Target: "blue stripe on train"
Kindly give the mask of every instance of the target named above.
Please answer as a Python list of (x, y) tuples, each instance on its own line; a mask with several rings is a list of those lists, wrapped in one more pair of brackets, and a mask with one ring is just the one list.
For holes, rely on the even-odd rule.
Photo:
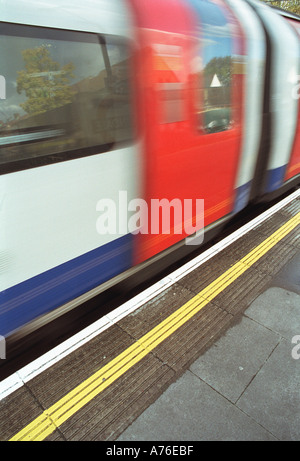
[[(287, 165), (271, 170), (267, 170), (266, 180), (266, 184), (264, 193), (271, 192), (278, 189), (284, 183), (284, 179)], [(233, 213), (236, 213), (242, 210), (247, 204), (249, 200), (251, 188), (252, 181), (244, 184), (236, 189), (236, 195), (234, 208)]]
[(236, 189), (236, 194), (234, 208), (233, 213), (237, 213), (240, 211), (248, 204), (250, 196), (251, 187), (252, 181), (249, 181), (249, 182), (240, 186)]
[(13, 331), (36, 318), (60, 306), (94, 288), (132, 266), (133, 235), (129, 234), (89, 252), (8, 289), (0, 292), (0, 335), (7, 336)]
[(265, 191), (266, 193), (271, 192), (279, 188), (283, 184), (287, 165), (286, 165), (270, 170), (267, 171), (266, 182)]

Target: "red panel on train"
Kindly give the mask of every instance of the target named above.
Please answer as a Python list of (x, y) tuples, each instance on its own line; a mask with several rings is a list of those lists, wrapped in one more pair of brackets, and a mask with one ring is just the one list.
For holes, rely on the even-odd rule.
[[(204, 33), (201, 27), (201, 17), (197, 18), (197, 12), (190, 4), (175, 0), (131, 0), (136, 16), (137, 31), (141, 45), (136, 71), (136, 80), (141, 107), (143, 102), (145, 108), (140, 120), (142, 131), (145, 135), (144, 156), (144, 197), (147, 201), (149, 211), (148, 234), (138, 236), (138, 262), (146, 259), (174, 244), (186, 236), (183, 223), (183, 233), (176, 233), (181, 222), (171, 221), (171, 232), (159, 235), (151, 234), (151, 215), (150, 211), (152, 199), (166, 199), (170, 202), (174, 199), (179, 199), (183, 205), (185, 199), (192, 199), (194, 209), (193, 226), (196, 222), (195, 209), (197, 199), (204, 199), (204, 225), (206, 226), (231, 212), (233, 207), (235, 182), (240, 152), (243, 90), (243, 70), (241, 65), (234, 61), (234, 56), (243, 54), (243, 37), (238, 24), (228, 9), (220, 1), (214, 5), (226, 25), (232, 32), (231, 37), (224, 38), (225, 45), (230, 48), (230, 71), (229, 104), (224, 104), (224, 108), (215, 108), (213, 99), (217, 95), (219, 99), (222, 90), (221, 76), (212, 72), (206, 76), (202, 69), (204, 64), (213, 69), (213, 59), (221, 59), (224, 67), (227, 56), (204, 56)], [(211, 117), (218, 112), (219, 120), (222, 115), (228, 126), (216, 127), (217, 122)], [(207, 125), (203, 125), (205, 116)]]
[[(290, 161), (287, 168), (285, 179), (286, 180), (290, 179), (294, 177), (298, 174), (300, 174), (300, 117), (298, 116), (298, 119), (294, 144), (293, 149), (291, 155)], [(300, 74), (297, 77), (297, 82), (295, 82), (295, 88), (294, 97), (298, 98), (298, 107), (299, 105), (298, 113), (299, 115), (300, 109)], [(299, 23), (293, 20), (289, 20), (290, 24), (294, 27), (300, 37), (300, 28)]]

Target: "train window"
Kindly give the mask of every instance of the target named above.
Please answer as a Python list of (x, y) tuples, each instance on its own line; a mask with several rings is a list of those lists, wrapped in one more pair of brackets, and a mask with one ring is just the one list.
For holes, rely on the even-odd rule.
[(132, 138), (132, 131), (128, 71), (128, 49), (122, 38), (85, 33), (6, 24), (2, 23), (0, 27), (1, 73), (5, 79), (5, 99), (0, 101), (0, 170), (4, 172), (60, 161), (107, 151)]
[(232, 57), (233, 51), (232, 34), (230, 25), (222, 9), (212, 1), (202, 0), (194, 1), (194, 3), (199, 15), (199, 46), (198, 55), (195, 61), (195, 71), (197, 75), (197, 85), (196, 104), (198, 127), (201, 131), (208, 133), (213, 133), (228, 130), (231, 126), (231, 121), (232, 117), (231, 108), (232, 70)]

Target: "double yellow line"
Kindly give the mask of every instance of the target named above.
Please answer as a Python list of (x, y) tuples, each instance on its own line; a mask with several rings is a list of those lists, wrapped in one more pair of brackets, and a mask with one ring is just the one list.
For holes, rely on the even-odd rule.
[(180, 308), (110, 362), (45, 411), (32, 422), (10, 439), (12, 441), (42, 441), (79, 410), (125, 373), (191, 318), (226, 288), (230, 285), (281, 240), (300, 224), (300, 212), (290, 220), (213, 282)]

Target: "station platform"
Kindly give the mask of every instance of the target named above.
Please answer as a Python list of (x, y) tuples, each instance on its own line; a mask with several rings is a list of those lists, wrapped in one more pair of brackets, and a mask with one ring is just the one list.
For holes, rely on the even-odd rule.
[[(143, 447), (139, 442), (175, 442), (179, 445), (201, 441), (296, 441), (300, 438), (300, 199), (299, 195), (213, 256), (196, 264), (180, 275), (172, 274), (161, 285), (156, 294), (125, 315), (119, 315), (114, 323), (108, 313), (100, 327), (83, 343), (63, 354), (44, 368), (39, 361), (34, 371), (21, 370), (0, 386), (0, 440), (94, 441), (106, 441), (105, 450), (116, 450), (105, 454), (131, 454), (116, 452), (118, 446)], [(148, 453), (145, 447), (132, 453), (133, 457)], [(189, 452), (173, 454), (195, 454), (196, 446)]]

